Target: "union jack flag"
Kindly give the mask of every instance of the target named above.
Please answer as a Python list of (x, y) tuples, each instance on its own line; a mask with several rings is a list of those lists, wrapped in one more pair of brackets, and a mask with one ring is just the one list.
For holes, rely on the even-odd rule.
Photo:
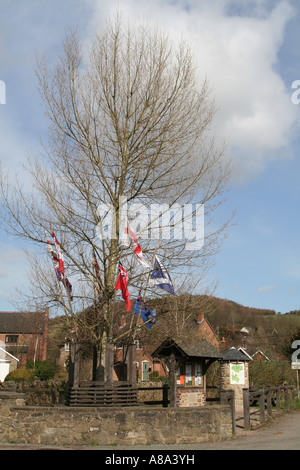
[(72, 286), (70, 282), (66, 276), (65, 277), (65, 272), (63, 256), (61, 252), (59, 244), (54, 234), (54, 232), (52, 232), (52, 236), (54, 240), (57, 253), (55, 253), (49, 240), (48, 239), (47, 233), (45, 230), (45, 233), (50, 254), (51, 254), (54, 268), (56, 276), (58, 281), (63, 283), (67, 292), (68, 295), (71, 301), (73, 301), (73, 297)]

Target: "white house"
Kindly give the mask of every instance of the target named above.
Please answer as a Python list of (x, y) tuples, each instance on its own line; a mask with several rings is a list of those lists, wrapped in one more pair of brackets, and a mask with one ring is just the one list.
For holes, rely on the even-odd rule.
[(6, 351), (5, 348), (0, 346), (0, 382), (3, 382), (8, 374), (8, 373), (17, 368), (17, 362), (19, 362), (19, 359), (14, 356)]

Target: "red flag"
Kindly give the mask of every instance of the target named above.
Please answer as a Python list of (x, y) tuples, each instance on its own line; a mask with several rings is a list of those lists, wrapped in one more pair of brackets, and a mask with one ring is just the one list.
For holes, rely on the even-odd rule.
[(137, 238), (128, 221), (126, 221), (122, 242), (123, 246), (128, 247), (132, 245), (134, 251), (142, 265), (146, 268), (150, 268), (150, 264), (144, 258), (142, 250)]
[(121, 262), (119, 260), (119, 275), (114, 289), (118, 289), (122, 291), (122, 296), (126, 303), (126, 310), (129, 311), (131, 307), (131, 303), (129, 297), (130, 295), (127, 288), (127, 274)]

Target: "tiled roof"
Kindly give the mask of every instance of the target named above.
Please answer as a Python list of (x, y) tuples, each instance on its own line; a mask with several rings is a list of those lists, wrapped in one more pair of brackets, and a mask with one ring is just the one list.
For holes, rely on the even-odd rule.
[(222, 359), (222, 354), (210, 343), (207, 340), (203, 339), (194, 340), (193, 342), (189, 341), (185, 341), (181, 340), (175, 341), (171, 339), (167, 339), (156, 349), (152, 355), (158, 357), (169, 356), (173, 352), (177, 356), (186, 357), (205, 358)]
[(226, 361), (250, 361), (251, 359), (236, 348), (233, 347), (227, 351), (223, 354), (223, 360)]
[(37, 312), (0, 312), (0, 333), (9, 334), (43, 334), (45, 327), (46, 317), (45, 313)]

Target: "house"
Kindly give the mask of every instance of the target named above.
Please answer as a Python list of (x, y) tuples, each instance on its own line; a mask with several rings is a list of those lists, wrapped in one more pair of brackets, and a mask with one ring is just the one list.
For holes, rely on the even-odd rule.
[(261, 350), (257, 350), (252, 356), (252, 360), (256, 360), (260, 362), (262, 362), (260, 361), (266, 362), (270, 360)]
[[(138, 381), (146, 382), (149, 381), (149, 374), (152, 372), (157, 372), (159, 376), (166, 376), (168, 372), (166, 366), (160, 359), (152, 357), (152, 356), (145, 347), (140, 346), (140, 342), (136, 339), (136, 361), (137, 377)], [(127, 362), (126, 346), (120, 347), (115, 346), (115, 351), (114, 380), (123, 380), (124, 369), (123, 368), (123, 364)]]
[(4, 343), (6, 353), (11, 355), (18, 359), (18, 367), (26, 365), (27, 361), (31, 360), (42, 361), (46, 360), (47, 351), (48, 323), (49, 311), (47, 308), (45, 312), (0, 312), (0, 342)]

